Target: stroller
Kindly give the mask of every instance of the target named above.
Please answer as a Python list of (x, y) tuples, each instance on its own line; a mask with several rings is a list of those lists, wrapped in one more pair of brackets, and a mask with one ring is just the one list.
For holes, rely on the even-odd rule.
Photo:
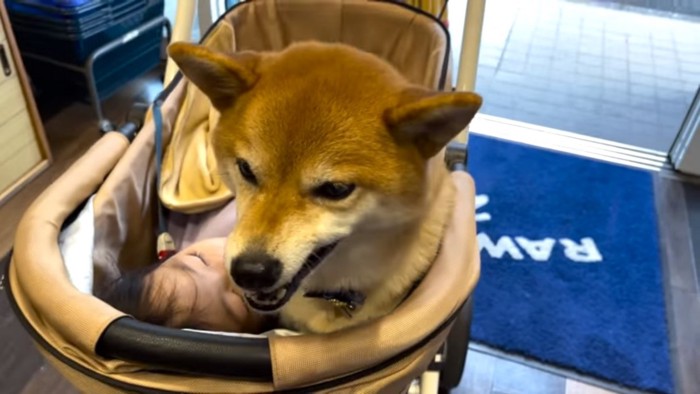
[[(159, 194), (157, 184), (160, 143), (167, 146), (186, 123), (179, 114), (190, 110), (189, 84), (179, 73), (157, 99), (137, 133), (108, 132), (83, 155), (70, 169), (42, 193), (24, 215), (17, 232), (5, 283), (12, 308), (43, 354), (58, 371), (83, 392), (98, 393), (129, 392), (158, 393), (254, 393), (276, 392), (323, 393), (427, 393), (446, 392), (459, 385), (467, 354), (473, 292), (480, 270), (474, 215), (474, 184), (465, 170), (466, 146), (456, 143), (446, 149), (445, 162), (454, 171), (461, 171), (457, 181), (469, 197), (457, 203), (444, 245), (428, 273), (412, 293), (394, 312), (383, 318), (332, 334), (294, 335), (249, 335), (174, 329), (140, 322), (100, 300), (92, 294), (102, 275), (127, 271), (150, 263), (157, 241)], [(392, 63), (412, 81), (434, 89), (445, 89), (450, 75), (450, 38), (443, 24), (429, 14), (397, 2), (357, 0), (257, 0), (238, 3), (218, 19), (200, 41), (205, 45), (230, 46), (232, 50), (278, 50), (300, 40), (341, 41), (380, 56)], [(68, 234), (86, 241), (91, 247), (67, 254), (63, 251)]]

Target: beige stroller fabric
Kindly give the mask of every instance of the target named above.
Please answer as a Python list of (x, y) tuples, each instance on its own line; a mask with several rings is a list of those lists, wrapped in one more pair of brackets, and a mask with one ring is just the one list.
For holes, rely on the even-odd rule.
[[(422, 283), (394, 313), (371, 323), (328, 335), (270, 336), (273, 382), (265, 383), (160, 372), (147, 365), (101, 358), (95, 348), (106, 327), (124, 314), (91, 295), (79, 292), (70, 282), (57, 242), (61, 225), (80, 204), (94, 194), (95, 234), (93, 255), (96, 287), (128, 270), (151, 263), (155, 252), (156, 203), (157, 191), (154, 182), (154, 123), (149, 120), (131, 144), (120, 134), (109, 132), (38, 198), (24, 216), (18, 228), (9, 277), (12, 294), (28, 323), (57, 355), (43, 353), (74, 385), (89, 393), (119, 392), (67, 364), (71, 363), (103, 377), (141, 387), (188, 393), (255, 393), (294, 388), (319, 383), (373, 367), (415, 345), (443, 324), (472, 293), (480, 273), (474, 214), (474, 186), (470, 175), (455, 172), (453, 179), (461, 193), (439, 255)], [(402, 70), (412, 81), (437, 88), (442, 66), (446, 58), (444, 36), (432, 20), (392, 4), (359, 0), (257, 0), (244, 3), (216, 25), (206, 43), (233, 50), (278, 50), (292, 42), (311, 38), (346, 42), (384, 57)], [(164, 142), (169, 145), (160, 196), (169, 207), (183, 214), (204, 213), (230, 202), (234, 194), (223, 187), (216, 175), (216, 163), (209, 159), (209, 131), (217, 120), (206, 100), (182, 79), (169, 94), (162, 108)], [(358, 380), (352, 380), (326, 392), (399, 393), (424, 371), (448, 333), (449, 326), (411, 354)]]
[(406, 3), (423, 10), (437, 17), (442, 13), (442, 20), (447, 22), (447, 13), (448, 15), (446, 0), (401, 0)]
[[(208, 98), (195, 85), (187, 84), (185, 96), (174, 126), (172, 137), (163, 159), (159, 194), (164, 206), (171, 210), (188, 214), (202, 213), (214, 209), (230, 200), (235, 195), (222, 182), (217, 171), (217, 166), (212, 149), (210, 136), (218, 121), (219, 114), (212, 106)], [(233, 29), (229, 24), (219, 23), (203, 43), (209, 47), (224, 52), (235, 52)]]

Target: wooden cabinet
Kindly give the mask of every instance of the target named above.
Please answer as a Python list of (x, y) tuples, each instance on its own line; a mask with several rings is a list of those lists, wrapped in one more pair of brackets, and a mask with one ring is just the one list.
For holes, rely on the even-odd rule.
[(0, 206), (13, 195), (50, 165), (52, 158), (45, 134), (15, 40), (8, 20), (4, 2), (0, 1)]

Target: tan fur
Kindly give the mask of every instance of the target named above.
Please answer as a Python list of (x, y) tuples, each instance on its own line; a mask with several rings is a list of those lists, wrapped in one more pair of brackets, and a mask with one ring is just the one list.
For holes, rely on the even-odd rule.
[[(427, 270), (437, 251), (444, 226), (451, 212), (454, 189), (438, 152), (473, 118), (482, 102), (477, 94), (433, 92), (410, 84), (393, 68), (377, 57), (344, 45), (308, 42), (293, 45), (280, 53), (245, 53), (230, 55), (215, 53), (198, 46), (180, 43), (171, 45), (169, 53), (187, 77), (212, 99), (221, 116), (213, 137), (216, 155), (229, 186), (235, 190), (238, 207), (238, 224), (227, 240), (227, 263), (254, 242), (284, 263), (282, 282), (294, 276), (310, 253), (317, 247), (344, 237), (339, 245), (303, 283), (300, 289), (280, 311), (281, 321), (294, 328), (309, 332), (329, 332), (381, 316), (391, 311), (405, 296), (415, 281)], [(349, 319), (327, 302), (303, 297), (304, 290), (335, 289), (348, 286), (367, 295), (366, 303)], [(325, 181), (346, 182), (356, 184), (356, 191), (344, 201), (321, 200), (310, 193), (313, 187)], [(260, 183), (256, 186), (248, 183), (240, 176), (235, 161), (238, 157), (248, 161)]]

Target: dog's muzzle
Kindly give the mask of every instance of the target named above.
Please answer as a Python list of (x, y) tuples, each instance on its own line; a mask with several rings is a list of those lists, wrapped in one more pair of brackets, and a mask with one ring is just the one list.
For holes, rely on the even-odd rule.
[[(325, 258), (332, 252), (339, 242), (339, 240), (330, 244), (315, 249), (308, 257), (300, 269), (289, 282), (273, 288), (268, 288), (275, 284), (281, 274), (282, 269), (280, 261), (273, 263), (268, 259), (264, 259), (259, 262), (259, 266), (252, 269), (245, 273), (243, 281), (252, 286), (246, 287), (237, 276), (236, 262), (238, 264), (238, 259), (232, 263), (232, 275), (234, 280), (240, 287), (244, 289), (244, 297), (249, 306), (254, 309), (261, 312), (272, 312), (276, 311), (286, 304), (298, 289), (304, 279), (318, 267)], [(257, 273), (263, 278), (251, 279)], [(277, 276), (275, 281), (270, 283), (271, 279), (276, 274)], [(275, 266), (279, 263), (279, 273), (276, 268), (269, 268)], [(269, 286), (261, 286), (265, 284)]]

